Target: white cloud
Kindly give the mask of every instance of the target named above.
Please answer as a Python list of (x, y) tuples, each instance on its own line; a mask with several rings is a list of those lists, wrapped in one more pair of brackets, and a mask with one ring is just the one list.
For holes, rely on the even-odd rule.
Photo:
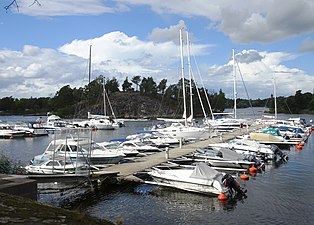
[(223, 0), (207, 1), (199, 0), (183, 2), (179, 0), (168, 1), (142, 0), (121, 0), (119, 1), (129, 5), (147, 5), (155, 12), (159, 14), (174, 14), (188, 18), (193, 17), (200, 17), (209, 18), (208, 23), (210, 28), (218, 27), (218, 29), (230, 37), (236, 43), (267, 43), (288, 38), (302, 34), (310, 33), (314, 31), (314, 23), (313, 25), (314, 16), (313, 12), (314, 8), (314, 2), (311, 0), (301, 0), (296, 2), (295, 0), (279, 0), (275, 1), (269, 0), (262, 1), (240, 0)]
[(149, 39), (155, 42), (160, 42), (171, 41), (175, 43), (179, 44), (179, 38), (178, 34), (180, 29), (185, 29), (187, 28), (184, 21), (182, 20), (180, 20), (178, 24), (171, 26), (168, 28), (158, 28), (160, 27), (153, 29), (153, 30), (149, 35)]
[[(52, 95), (63, 86), (69, 84), (77, 84), (78, 79), (82, 78), (84, 73), (84, 60), (80, 58), (62, 54), (61, 53), (51, 49), (41, 49), (35, 46), (25, 45), (23, 51), (0, 50), (0, 77), (1, 81), (0, 86), (0, 96), (6, 97), (7, 96), (13, 96), (18, 98), (25, 97), (43, 97)], [(63, 80), (62, 74), (70, 73), (72, 75)]]
[[(246, 60), (242, 62), (238, 60), (238, 66), (236, 67), (237, 87), (238, 97), (240, 98), (247, 99), (247, 94), (245, 91), (242, 79), (248, 91), (249, 97), (253, 99), (270, 97), (270, 95), (274, 93), (273, 85), (274, 77), (276, 81), (276, 88), (277, 96), (287, 96), (294, 95), (297, 90), (302, 90), (302, 92), (312, 92), (313, 90), (314, 77), (307, 74), (303, 71), (295, 68), (289, 68), (283, 65), (284, 62), (296, 56), (287, 53), (279, 52), (258, 52), (254, 50), (244, 50), (240, 53), (236, 54), (236, 59), (242, 59), (242, 54), (246, 55), (244, 59), (261, 59), (259, 60)], [(204, 80), (209, 86), (209, 88), (216, 89), (221, 88), (226, 93), (227, 97), (232, 98), (233, 96), (233, 68), (232, 59), (224, 65), (215, 65), (210, 68), (208, 74), (210, 75), (208, 79)], [(248, 56), (249, 53), (253, 56)]]
[[(103, 1), (99, 0), (82, 0), (78, 1), (72, 0), (68, 1), (60, 0), (48, 1), (50, 0), (39, 0), (40, 5), (36, 4), (33, 4), (34, 0), (27, 0), (23, 1), (18, 1), (18, 7), (19, 5), (18, 11), (13, 4), (12, 8), (11, 6), (11, 11), (21, 13), (26, 15), (35, 16), (42, 16), (46, 17), (57, 16), (82, 15), (99, 15), (105, 13), (112, 13), (115, 11), (121, 11), (123, 7), (117, 6), (116, 10), (114, 6), (106, 6)], [(123, 10), (127, 10), (124, 7)]]
[[(77, 1), (75, 0), (57, 0), (53, 1), (43, 0), (39, 1), (41, 6), (34, 5), (30, 6), (33, 2), (33, 0), (19, 1), (19, 13), (32, 16), (59, 16), (82, 15), (99, 15), (107, 13), (118, 13), (132, 10), (132, 6), (147, 6), (154, 12), (161, 15), (175, 15), (187, 18), (195, 17), (208, 18), (209, 27), (213, 29), (218, 29), (231, 38), (234, 43), (268, 43), (304, 34), (310, 33), (314, 31), (314, 2), (311, 0), (275, 0), (254, 1), (248, 0), (221, 0), (207, 1), (199, 0), (187, 1), (173, 0), (169, 1), (155, 0), (124, 0), (112, 1), (90, 0)], [(158, 28), (155, 29), (150, 36), (154, 40), (162, 38), (159, 34)]]
[[(89, 49), (92, 44), (92, 80), (101, 74), (108, 78), (116, 77), (121, 85), (127, 76), (130, 80), (133, 76), (152, 77), (157, 83), (164, 78), (168, 80), (168, 85), (177, 83), (180, 78), (180, 51), (177, 43), (167, 40), (157, 42), (142, 40), (135, 36), (129, 36), (122, 32), (117, 31), (108, 33), (90, 40), (75, 40), (70, 43), (65, 44), (57, 50), (28, 45), (25, 45), (22, 51), (0, 50), (0, 97), (13, 96), (18, 98), (25, 97), (42, 97), (54, 95), (62, 86), (80, 87), (87, 84)], [(285, 67), (283, 63), (299, 56), (281, 52), (260, 52), (253, 49), (238, 52), (236, 57), (251, 98), (262, 98), (269, 97), (272, 92), (272, 77), (275, 73), (278, 85), (278, 95), (292, 95), (300, 88), (303, 92), (312, 91), (313, 77), (298, 69)], [(206, 88), (217, 91), (221, 88), (231, 99), (233, 83), (232, 60), (222, 65), (209, 65), (205, 62), (200, 63), (200, 73)], [(193, 44), (191, 49), (194, 57), (203, 56), (208, 52), (209, 45)], [(158, 28), (159, 35), (166, 30), (171, 31), (174, 27), (178, 28), (183, 22), (179, 22), (178, 24), (167, 28)], [(239, 83), (238, 97), (246, 98), (244, 90)], [(196, 74), (196, 67), (191, 59), (194, 74)]]

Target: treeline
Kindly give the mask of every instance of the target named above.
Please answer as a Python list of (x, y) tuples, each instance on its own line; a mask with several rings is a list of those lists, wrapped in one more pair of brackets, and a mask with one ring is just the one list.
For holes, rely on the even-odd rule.
[[(110, 107), (114, 109), (116, 117), (153, 117), (164, 116), (181, 117), (183, 113), (182, 80), (180, 79), (177, 84), (172, 84), (168, 85), (166, 79), (163, 79), (157, 84), (152, 77), (148, 77), (134, 76), (130, 81), (127, 76), (121, 85), (122, 90), (119, 89), (120, 85), (116, 78), (110, 79), (100, 76), (83, 87), (71, 88), (69, 84), (61, 88), (53, 97), (27, 98), (16, 99), (11, 96), (0, 99), (0, 114), (44, 115), (48, 112), (56, 114), (64, 118), (85, 118), (88, 111), (98, 114), (102, 114), (104, 109), (103, 99), (104, 87), (111, 102)], [(212, 91), (202, 88), (197, 88), (193, 80), (191, 82), (192, 90), (194, 116), (203, 116), (205, 110), (206, 114), (210, 113), (208, 101), (209, 101), (213, 112), (222, 112), (227, 108), (233, 108), (233, 100), (226, 98), (222, 90), (218, 92)], [(309, 93), (302, 94), (301, 91), (297, 91), (295, 96), (285, 97), (277, 97), (277, 103), (278, 113), (313, 113), (314, 102), (314, 98), (313, 94)], [(268, 107), (272, 113), (274, 110), (274, 98), (251, 100), (237, 99), (237, 108), (258, 107)], [(185, 81), (187, 105), (188, 111), (190, 103), (189, 93), (190, 81), (186, 79)]]
[[(297, 90), (294, 96), (284, 97), (278, 97), (276, 98), (277, 106), (277, 112), (279, 113), (294, 114), (314, 114), (314, 93), (307, 92), (302, 94), (302, 90)], [(267, 105), (270, 110), (271, 113), (274, 113), (274, 98), (271, 98), (268, 103)]]
[[(291, 114), (314, 114), (314, 93), (307, 92), (302, 94), (302, 90), (297, 90), (294, 96), (285, 97), (281, 96), (276, 98), (277, 110), (278, 113)], [(275, 100), (273, 96), (269, 97), (271, 98), (261, 99), (251, 100), (241, 99), (237, 99), (237, 108), (260, 107), (265, 107), (269, 109), (269, 113), (275, 113)], [(226, 108), (233, 108), (234, 102), (232, 99), (227, 99), (226, 104)]]

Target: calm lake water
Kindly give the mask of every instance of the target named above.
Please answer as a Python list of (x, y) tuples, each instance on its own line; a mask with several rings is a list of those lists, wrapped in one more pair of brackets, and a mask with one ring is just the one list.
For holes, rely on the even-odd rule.
[[(53, 195), (39, 194), (39, 201), (53, 205), (82, 211), (97, 217), (113, 221), (121, 221), (125, 224), (314, 224), (314, 177), (313, 173), (314, 157), (314, 137), (313, 133), (301, 151), (293, 147), (287, 151), (289, 158), (288, 163), (267, 165), (265, 172), (250, 177), (249, 181), (239, 181), (247, 190), (247, 199), (220, 202), (216, 197), (211, 197), (143, 184), (113, 187), (100, 190), (96, 192), (86, 192), (77, 196), (77, 190), (64, 195), (58, 193)], [(0, 151), (13, 159), (26, 163), (36, 155), (42, 153), (53, 136), (10, 140), (0, 140)], [(126, 122), (126, 127), (113, 131), (95, 131), (92, 136), (98, 141), (127, 136), (153, 124), (150, 120), (145, 122)], [(12, 117), (0, 117), (1, 121), (31, 121), (37, 119), (33, 117)], [(283, 117), (303, 117), (309, 122), (314, 116), (306, 115), (278, 115)]]

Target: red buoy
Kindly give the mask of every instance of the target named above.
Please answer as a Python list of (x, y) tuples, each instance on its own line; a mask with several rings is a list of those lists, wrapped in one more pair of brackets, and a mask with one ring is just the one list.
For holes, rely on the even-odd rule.
[(222, 193), (218, 195), (218, 199), (221, 200), (227, 200), (228, 198), (228, 196), (224, 193)]
[(244, 175), (243, 173), (240, 177), (241, 180), (249, 180), (249, 176), (248, 175), (244, 173)]
[(250, 173), (254, 173), (252, 174), (257, 173), (257, 168), (256, 168), (253, 166), (248, 169)]
[(297, 150), (301, 150), (302, 148), (301, 144), (300, 146), (299, 144), (297, 147)]

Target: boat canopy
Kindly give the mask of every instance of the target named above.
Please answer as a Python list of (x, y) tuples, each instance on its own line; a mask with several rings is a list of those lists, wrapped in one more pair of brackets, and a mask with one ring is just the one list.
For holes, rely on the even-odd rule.
[(268, 128), (270, 129), (266, 129), (262, 131), (262, 133), (266, 133), (271, 134), (275, 136), (281, 136), (280, 131), (278, 129)]
[(193, 172), (190, 176), (190, 178), (204, 179), (208, 180), (209, 179), (214, 179), (218, 176), (222, 174), (221, 173), (215, 170), (204, 163), (202, 162), (201, 162), (197, 164)]

